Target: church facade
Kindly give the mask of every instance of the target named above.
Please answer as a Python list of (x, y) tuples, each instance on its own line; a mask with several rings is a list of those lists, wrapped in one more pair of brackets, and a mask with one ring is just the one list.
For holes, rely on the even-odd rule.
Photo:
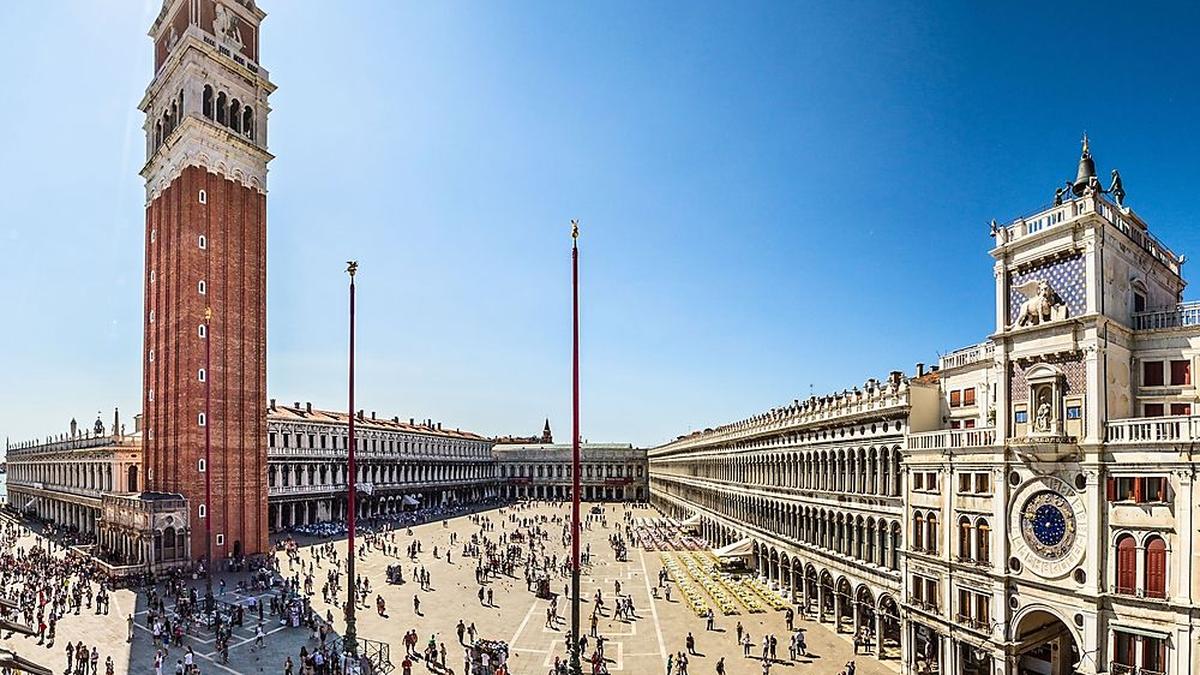
[(1152, 235), (1148, 226), (1125, 202), (1119, 175), (1103, 190), (1086, 139), (1074, 182), (1059, 191), (1052, 206), (1003, 226), (994, 223), (995, 327), (985, 341), (941, 357), (937, 367), (786, 405), (743, 421), (683, 437), (649, 451), (652, 500), (673, 515), (700, 513), (704, 530), (719, 545), (748, 537), (754, 543), (756, 569), (808, 612), (843, 632), (869, 636), (876, 657), (897, 659), (904, 673), (1140, 673), (1200, 673), (1200, 542), (1197, 536), (1197, 391), (1192, 377), (1200, 347), (1200, 303), (1183, 303), (1182, 259)]

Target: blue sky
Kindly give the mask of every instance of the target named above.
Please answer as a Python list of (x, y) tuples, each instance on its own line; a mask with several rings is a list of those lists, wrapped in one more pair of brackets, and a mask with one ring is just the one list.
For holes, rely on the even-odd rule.
[[(426, 418), (488, 434), (535, 433), (546, 416), (565, 442), (570, 425), (569, 218), (583, 220), (583, 434), (586, 439), (653, 444), (817, 392), (847, 387), (981, 339), (993, 328), (991, 263), (986, 225), (1037, 210), (1074, 171), (1080, 133), (1088, 130), (1101, 175), (1119, 166), (1133, 206), (1178, 253), (1200, 252), (1194, 221), (1199, 109), (1195, 7), (1162, 4), (830, 3), (445, 3), (264, 0), (263, 63), (280, 89), (271, 98), (268, 295), (268, 388), (272, 397), (334, 408), (345, 406), (345, 259), (360, 259), (359, 403), (382, 414)], [(0, 169), (0, 433), (16, 439), (44, 436), (119, 405), (126, 416), (140, 407), (143, 208), (140, 98), (151, 76), (151, 44), (146, 35), (158, 1), (13, 3), (0, 30), (5, 140)]]

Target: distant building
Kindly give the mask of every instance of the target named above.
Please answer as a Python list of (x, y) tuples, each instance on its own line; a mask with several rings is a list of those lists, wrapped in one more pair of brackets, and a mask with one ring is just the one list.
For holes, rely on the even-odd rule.
[[(443, 427), (442, 423), (384, 418), (358, 411), (355, 421), (357, 482), (361, 488), (356, 503), (359, 517), (384, 515), (423, 507), (476, 503), (499, 495), (491, 441), (475, 433)], [(269, 523), (272, 530), (346, 518), (348, 435), (347, 413), (317, 409), (310, 403), (279, 406), (272, 398), (267, 414), (267, 481), (269, 492)]]
[[(568, 444), (497, 444), (493, 449), (501, 483), (501, 494), (508, 499), (569, 499), (572, 486), (572, 446)], [(582, 499), (590, 501), (645, 501), (648, 497), (648, 474), (646, 466), (646, 451), (628, 444), (610, 443), (583, 443), (580, 448), (582, 473), (581, 477)]]
[(7, 500), (11, 507), (25, 514), (54, 522), (74, 531), (82, 543), (95, 543), (98, 532), (97, 523), (101, 516), (101, 497), (107, 493), (137, 493), (143, 488), (141, 472), (143, 450), (140, 429), (127, 434), (119, 420), (119, 413), (115, 413), (111, 430), (98, 418), (91, 429), (81, 429), (72, 419), (68, 432), (40, 441), (7, 445)]

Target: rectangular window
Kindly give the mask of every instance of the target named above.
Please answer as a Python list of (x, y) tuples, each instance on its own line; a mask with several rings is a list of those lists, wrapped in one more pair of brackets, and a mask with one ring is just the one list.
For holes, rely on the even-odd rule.
[(1191, 384), (1190, 369), (1190, 360), (1173, 360), (1170, 362), (1171, 372), (1171, 385), (1176, 386), (1183, 386)]
[(975, 599), (976, 603), (975, 612), (975, 621), (982, 626), (990, 626), (990, 596), (982, 594), (976, 594)]
[(269, 434), (269, 446), (271, 447), (275, 447), (276, 445), (276, 434), (273, 432)]
[(937, 582), (932, 579), (927, 579), (925, 582), (925, 599), (926, 603), (936, 608), (938, 603)]
[(1134, 295), (1134, 312), (1142, 312), (1146, 311), (1147, 300), (1145, 295), (1135, 292)]
[(215, 535), (216, 540), (215, 545), (220, 546), (224, 545), (224, 535), (219, 533)]
[(1159, 361), (1145, 361), (1143, 364), (1143, 373), (1142, 386), (1162, 386), (1164, 383), (1164, 375), (1163, 362)]
[(967, 406), (975, 406), (975, 388), (968, 388), (963, 390), (962, 395), (962, 405)]
[(962, 494), (971, 492), (972, 487), (972, 474), (968, 473), (960, 473), (958, 483), (958, 493)]
[(986, 472), (976, 473), (975, 476), (976, 481), (975, 488), (976, 493), (981, 494), (990, 494), (992, 491), (990, 481), (990, 474)]
[(952, 420), (950, 423), (950, 427), (952, 430), (956, 430), (961, 428), (961, 422), (958, 420)]
[(976, 427), (976, 421), (973, 417), (964, 421), (963, 426), (966, 429), (972, 429)]
[(1191, 405), (1186, 403), (1172, 403), (1170, 406), (1170, 414), (1173, 416), (1191, 416)]
[(950, 407), (959, 407), (961, 404), (961, 398), (962, 392), (959, 390), (954, 390), (950, 392), (950, 396), (949, 403)]
[(918, 472), (914, 473), (913, 482), (913, 490), (923, 490), (924, 486), (924, 473)]
[(1160, 403), (1155, 404), (1144, 404), (1144, 417), (1160, 417), (1164, 416), (1164, 405)]

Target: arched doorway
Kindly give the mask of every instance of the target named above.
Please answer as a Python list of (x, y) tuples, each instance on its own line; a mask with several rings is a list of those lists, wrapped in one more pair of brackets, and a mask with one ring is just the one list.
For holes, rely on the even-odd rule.
[(900, 614), (895, 600), (889, 595), (881, 595), (878, 601), (878, 607), (877, 614), (878, 618), (879, 646), (879, 658), (899, 658), (901, 633)]
[(128, 467), (127, 473), (127, 492), (138, 492), (138, 470), (136, 465)]
[(855, 633), (868, 636), (868, 648), (879, 657), (878, 644), (878, 638), (876, 624), (875, 599), (870, 589), (865, 585), (860, 585), (855, 594), (855, 601), (853, 610)]
[(837, 597), (835, 605), (835, 633), (842, 633), (844, 619), (849, 619), (851, 632), (853, 632), (853, 595), (850, 582), (844, 577), (839, 577), (837, 587)]
[(1080, 659), (1080, 652), (1073, 634), (1066, 624), (1057, 615), (1045, 610), (1035, 609), (1022, 616), (1017, 620), (1012, 639), (1014, 643), (1019, 672), (1040, 675), (1069, 675), (1075, 672)]

